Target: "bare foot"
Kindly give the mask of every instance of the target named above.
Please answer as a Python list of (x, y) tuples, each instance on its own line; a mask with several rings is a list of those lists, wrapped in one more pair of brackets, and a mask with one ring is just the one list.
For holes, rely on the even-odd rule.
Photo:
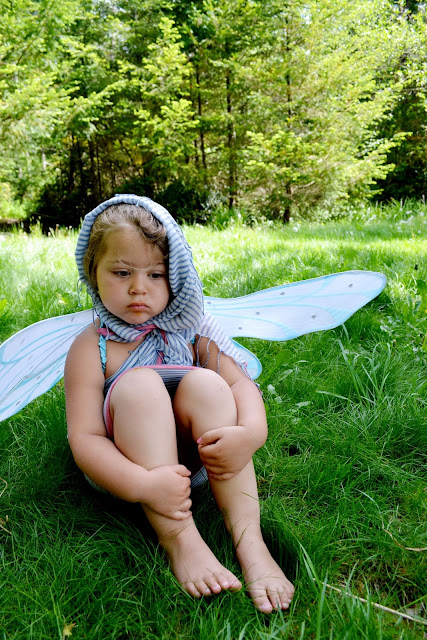
[(201, 537), (193, 521), (192, 521), (174, 537), (169, 537), (167, 542), (159, 540), (168, 555), (170, 566), (175, 576), (184, 589), (192, 596), (199, 597), (219, 593), (223, 590), (238, 590), (242, 587), (241, 583), (234, 574), (225, 568), (217, 559)]
[(294, 587), (272, 557), (262, 538), (257, 537), (250, 539), (243, 537), (237, 547), (236, 554), (242, 569), (248, 593), (252, 599), (255, 607), (264, 613), (270, 613), (274, 610), (288, 609), (294, 593)]

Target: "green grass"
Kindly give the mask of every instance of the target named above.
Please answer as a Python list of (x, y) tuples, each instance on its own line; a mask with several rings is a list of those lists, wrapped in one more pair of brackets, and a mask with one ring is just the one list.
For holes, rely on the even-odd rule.
[[(242, 295), (264, 287), (350, 269), (369, 269), (384, 272), (389, 281), (383, 293), (339, 328), (283, 343), (243, 340), (264, 364), (261, 383), (269, 419), (269, 440), (255, 456), (265, 536), (272, 552), (296, 585), (296, 595), (290, 611), (268, 617), (257, 612), (244, 592), (195, 601), (179, 590), (139, 509), (93, 492), (76, 469), (67, 444), (62, 384), (0, 426), (0, 640), (62, 640), (69, 624), (73, 639), (181, 639), (185, 640), (372, 639), (422, 638), (427, 627), (374, 608), (373, 602), (425, 619), (426, 585), (425, 552), (407, 550), (426, 548), (426, 414), (427, 366), (423, 342), (427, 329), (427, 304), (420, 281), (427, 282), (427, 220), (420, 212), (407, 222), (380, 220), (323, 224), (298, 223), (285, 229), (275, 226), (251, 229), (235, 225), (221, 231), (192, 226), (185, 230), (208, 295)], [(0, 239), (0, 341), (37, 319), (79, 310), (73, 254), (76, 237), (73, 232), (59, 232), (53, 237), (17, 233)], [(194, 512), (203, 535), (220, 559), (238, 573), (238, 565), (209, 491), (205, 487), (194, 496)], [(328, 584), (368, 600), (368, 604), (330, 589)], [(89, 305), (85, 294), (81, 295), (83, 306)]]

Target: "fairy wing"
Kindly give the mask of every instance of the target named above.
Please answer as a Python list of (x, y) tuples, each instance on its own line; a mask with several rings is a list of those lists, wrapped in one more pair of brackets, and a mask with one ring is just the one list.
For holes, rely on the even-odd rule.
[(92, 320), (92, 309), (67, 315), (43, 320), (27, 327), (12, 336), (0, 346), (0, 421), (15, 414), (30, 402), (50, 389), (63, 377), (65, 360), (68, 350), (74, 339)]
[[(378, 272), (350, 271), (278, 286), (241, 297), (228, 299), (205, 297), (206, 310), (216, 317), (225, 332), (231, 337), (251, 337), (273, 340), (288, 340), (306, 333), (333, 328), (342, 323), (356, 311), (379, 294), (386, 284), (386, 277)], [(4, 342), (0, 347), (0, 421), (12, 416), (34, 399), (46, 392), (62, 378), (66, 354), (74, 339), (92, 320), (92, 309), (38, 322), (22, 330)], [(248, 372), (254, 380), (261, 372), (261, 364), (254, 354), (234, 341), (235, 345), (243, 354), (248, 366)]]
[(245, 296), (227, 299), (212, 297), (205, 297), (205, 309), (216, 317), (225, 332), (231, 337), (249, 337), (279, 341), (289, 340), (308, 333), (334, 328), (344, 322), (359, 309), (378, 295), (385, 288), (386, 278), (382, 273), (363, 271), (347, 271), (298, 282), (286, 284), (259, 291)]
[[(0, 422), (18, 412), (33, 400), (48, 391), (63, 377), (65, 360), (69, 349), (74, 339), (94, 319), (92, 310), (84, 311), (56, 317), (40, 321), (27, 327), (13, 335), (0, 346)], [(247, 363), (248, 373), (254, 378), (258, 376), (261, 371), (261, 364), (254, 354), (241, 345), (233, 341)]]
[[(12, 336), (0, 346), (0, 422), (17, 413), (34, 399), (47, 392), (63, 377), (66, 356), (73, 341), (83, 328), (92, 322), (93, 316), (92, 310), (84, 311), (56, 317), (40, 321), (25, 328)], [(255, 379), (260, 373), (262, 369), (260, 362), (252, 352), (236, 342), (232, 341), (247, 363), (248, 374)]]

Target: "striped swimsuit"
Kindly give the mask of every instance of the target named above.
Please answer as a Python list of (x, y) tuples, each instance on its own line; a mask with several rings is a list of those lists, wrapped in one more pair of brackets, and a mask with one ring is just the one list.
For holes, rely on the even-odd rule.
[[(114, 441), (114, 433), (110, 410), (110, 399), (113, 388), (120, 378), (130, 370), (143, 367), (155, 370), (161, 377), (169, 394), (172, 398), (181, 380), (189, 371), (206, 366), (207, 362), (200, 363), (198, 348), (198, 341), (195, 346), (196, 356), (196, 366), (171, 364), (173, 365), (164, 364), (144, 365), (140, 363), (139, 347), (132, 351), (116, 372), (105, 380), (104, 389), (104, 399), (103, 415), (108, 437)], [(224, 336), (222, 330), (212, 316), (205, 314), (200, 329), (199, 337), (207, 337), (215, 342), (224, 343)], [(191, 476), (191, 487), (194, 488), (203, 485), (207, 480), (207, 470), (203, 467)], [(237, 364), (244, 370), (245, 365), (231, 341), (227, 338), (228, 348), (223, 351), (234, 357)], [(105, 339), (100, 335), (99, 345), (102, 366), (105, 374), (106, 356), (106, 350)], [(217, 372), (219, 373), (219, 356), (216, 365)]]

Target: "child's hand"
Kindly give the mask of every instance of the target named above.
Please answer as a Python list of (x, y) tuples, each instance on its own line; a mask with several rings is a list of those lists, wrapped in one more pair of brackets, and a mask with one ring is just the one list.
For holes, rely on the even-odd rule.
[(191, 516), (190, 483), (190, 478), (191, 472), (183, 465), (164, 465), (148, 471), (147, 490), (146, 488), (147, 499), (143, 499), (143, 503), (148, 506), (151, 510), (163, 516), (176, 520), (183, 520)]
[(247, 464), (251, 458), (254, 452), (248, 437), (247, 429), (242, 426), (229, 426), (207, 431), (203, 436), (197, 440), (199, 455), (210, 477), (217, 480), (227, 480), (238, 474)]

